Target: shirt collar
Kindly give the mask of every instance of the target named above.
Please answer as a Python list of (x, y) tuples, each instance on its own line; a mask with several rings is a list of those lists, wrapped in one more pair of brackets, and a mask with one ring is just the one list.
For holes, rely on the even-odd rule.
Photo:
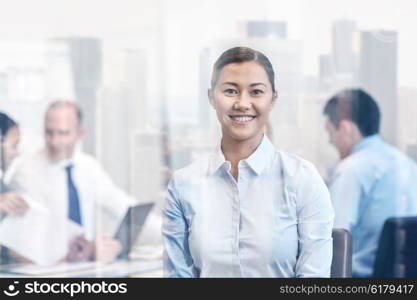
[(374, 144), (382, 141), (379, 135), (377, 134), (373, 134), (375, 135), (371, 135), (364, 138), (357, 144), (356, 144), (352, 150), (352, 154), (353, 153), (357, 152)]
[(219, 144), (216, 148), (212, 156), (211, 157), (209, 165), (209, 172), (211, 175), (215, 173), (218, 169), (227, 163), (224, 157), (223, 153), (221, 149), (221, 144)]
[(72, 156), (72, 157), (53, 162), (49, 159), (47, 150), (45, 147), (43, 150), (46, 160), (52, 165), (61, 168), (65, 168), (68, 166), (72, 165), (76, 165), (80, 158), (81, 150), (77, 147), (76, 147)]
[[(266, 135), (264, 135), (260, 144), (250, 156), (247, 159), (241, 160), (246, 162), (253, 171), (259, 176), (265, 168), (268, 163), (270, 157), (274, 154), (275, 150), (274, 146), (272, 144)], [(224, 165), (227, 165), (230, 171), (230, 162), (225, 160), (224, 154), (221, 149), (221, 145), (218, 145), (211, 159), (209, 169), (210, 174), (214, 174), (218, 169)]]

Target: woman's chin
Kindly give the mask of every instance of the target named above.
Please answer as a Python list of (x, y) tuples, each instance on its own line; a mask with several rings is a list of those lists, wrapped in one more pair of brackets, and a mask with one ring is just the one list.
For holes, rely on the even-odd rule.
[(230, 139), (237, 142), (242, 142), (250, 140), (255, 138), (261, 135), (262, 134), (261, 132), (245, 131), (240, 131), (232, 130), (234, 131), (229, 131), (227, 134)]

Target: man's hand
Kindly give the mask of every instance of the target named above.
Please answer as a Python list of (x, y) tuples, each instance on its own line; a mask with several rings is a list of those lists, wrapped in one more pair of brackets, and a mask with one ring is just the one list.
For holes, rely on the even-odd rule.
[(122, 250), (122, 246), (120, 242), (110, 237), (105, 235), (101, 235), (93, 242), (87, 240), (82, 236), (78, 236), (71, 241), (69, 246), (69, 250), (65, 260), (69, 262), (84, 261), (93, 260), (105, 262), (109, 262), (115, 260)]
[(13, 192), (10, 192), (6, 193), (0, 194), (0, 210), (1, 210), (13, 216), (22, 216), (25, 214), (29, 207), (25, 200), (18, 194)]
[(95, 248), (96, 252), (95, 253), (97, 262), (98, 261), (109, 262), (115, 260), (122, 250), (122, 246), (119, 241), (105, 235), (102, 235), (97, 238), (95, 243), (96, 247)]
[(93, 242), (87, 240), (82, 236), (77, 236), (70, 242), (69, 246), (69, 250), (65, 259), (65, 261), (72, 262), (93, 260), (94, 259), (95, 247)]

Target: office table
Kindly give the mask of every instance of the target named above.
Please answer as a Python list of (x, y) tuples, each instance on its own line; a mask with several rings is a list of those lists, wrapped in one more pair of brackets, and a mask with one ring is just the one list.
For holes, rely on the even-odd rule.
[(91, 278), (104, 277), (110, 278), (119, 277), (133, 277), (137, 278), (154, 277), (162, 277), (162, 262), (160, 259), (156, 260), (148, 260), (139, 259), (135, 260), (119, 260), (109, 263), (92, 262), (66, 263), (50, 266), (20, 265), (9, 265), (0, 267), (0, 278), (17, 277), (27, 278), (34, 277), (45, 277), (70, 278), (87, 277)]

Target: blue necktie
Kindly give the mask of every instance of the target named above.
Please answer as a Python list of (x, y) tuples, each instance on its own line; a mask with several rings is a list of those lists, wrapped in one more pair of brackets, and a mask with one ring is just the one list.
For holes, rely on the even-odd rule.
[(67, 173), (68, 196), (69, 203), (68, 204), (68, 215), (69, 219), (81, 225), (82, 224), (81, 220), (81, 216), (79, 198), (77, 190), (72, 178), (72, 173), (73, 165), (70, 165), (65, 168)]

